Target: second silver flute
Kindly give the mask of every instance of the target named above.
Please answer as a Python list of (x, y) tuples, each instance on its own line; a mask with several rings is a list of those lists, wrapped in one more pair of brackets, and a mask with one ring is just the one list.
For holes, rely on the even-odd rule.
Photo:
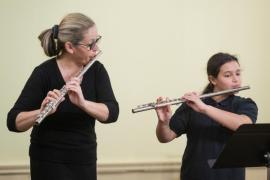
[[(35, 120), (37, 126), (38, 125), (43, 121), (45, 117), (47, 117), (49, 113), (61, 103), (63, 98), (67, 93), (67, 89), (65, 85), (60, 89), (61, 96), (55, 101), (51, 101), (47, 103), (43, 111), (41, 111), (37, 117), (36, 122)], [(81, 78), (88, 69), (93, 65), (97, 58), (102, 52), (103, 51), (99, 51), (93, 59), (87, 64), (84, 67), (79, 73), (76, 77)]]
[[(169, 105), (176, 105), (185, 102), (183, 99), (179, 98), (175, 99), (173, 99), (166, 101), (165, 101), (158, 103), (151, 103), (140, 105), (133, 109), (132, 110), (133, 113), (135, 113), (149, 110)], [(222, 91), (215, 92), (201, 95), (200, 98), (204, 98), (216, 96), (225, 94), (237, 92), (243, 90), (250, 89), (250, 87), (248, 86), (243, 86), (243, 87), (231, 89), (226, 90)]]

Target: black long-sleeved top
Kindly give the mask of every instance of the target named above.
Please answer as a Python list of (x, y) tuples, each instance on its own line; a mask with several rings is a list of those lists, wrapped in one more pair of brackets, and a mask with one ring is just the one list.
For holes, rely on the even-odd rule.
[[(234, 132), (219, 124), (209, 117), (201, 113), (196, 112), (184, 103), (184, 104), (177, 109), (170, 122), (170, 128), (179, 136), (186, 133), (187, 139), (187, 145), (183, 157), (181, 171), (181, 180), (245, 180), (245, 173), (244, 168), (211, 169), (208, 164), (208, 159), (216, 159), (222, 150), (227, 141)], [(249, 98), (244, 98), (232, 95), (218, 103), (211, 98), (207, 98), (203, 101), (207, 104), (226, 111), (247, 116), (255, 123), (257, 118), (258, 109), (254, 101)]]
[[(95, 119), (88, 114), (72, 104), (67, 95), (66, 99), (60, 104), (55, 113), (45, 118), (39, 126), (34, 126), (31, 133), (31, 143), (29, 153), (30, 157), (34, 159), (58, 162), (77, 163), (88, 163), (96, 161), (96, 144)], [(15, 123), (15, 119), (20, 112), (30, 111), (35, 110), (40, 108), (41, 103), (49, 91), (55, 89), (61, 89), (65, 83), (63, 78), (57, 65), (56, 58), (49, 59), (35, 68), (25, 85), (17, 101), (8, 114), (7, 121), (7, 126), (10, 131), (19, 132), (16, 128)], [(108, 74), (104, 66), (97, 60), (84, 75), (81, 85), (83, 94), (86, 100), (105, 104), (109, 110), (109, 117), (105, 123), (115, 122), (117, 120), (119, 112), (119, 107), (113, 92)]]

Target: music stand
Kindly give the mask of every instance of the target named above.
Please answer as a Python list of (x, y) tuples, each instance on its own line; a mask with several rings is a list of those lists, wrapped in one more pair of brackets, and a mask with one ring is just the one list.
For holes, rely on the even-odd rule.
[(228, 141), (219, 156), (216, 160), (207, 160), (211, 168), (227, 168), (250, 167), (258, 167), (262, 166), (267, 167), (267, 180), (270, 180), (270, 124), (245, 124), (240, 126), (237, 130)]

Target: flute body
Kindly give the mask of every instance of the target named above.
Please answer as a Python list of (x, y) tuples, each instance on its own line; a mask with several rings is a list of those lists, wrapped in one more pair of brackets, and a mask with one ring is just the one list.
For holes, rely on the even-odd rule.
[[(137, 106), (136, 108), (132, 109), (132, 112), (135, 113), (149, 110), (159, 108), (157, 107), (161, 107), (169, 105), (175, 105), (180, 104), (186, 101), (182, 100), (184, 99), (178, 98), (176, 99), (172, 99), (167, 101), (159, 102), (161, 103), (156, 103), (154, 102), (141, 105)], [(204, 98), (216, 96), (225, 94), (237, 92), (243, 90), (250, 89), (250, 87), (248, 86), (243, 86), (243, 87), (231, 89), (226, 90), (217, 92), (210, 93), (199, 96), (199, 98), (203, 99)]]
[[(65, 85), (60, 89), (60, 94), (59, 98), (55, 101), (51, 101), (47, 103), (43, 111), (41, 111), (37, 117), (36, 122), (35, 120), (36, 125), (38, 125), (47, 117), (50, 112), (54, 109), (61, 103), (63, 98), (67, 93), (67, 89)], [(99, 51), (95, 57), (86, 65), (85, 66), (79, 73), (76, 77), (81, 78), (94, 63), (99, 55), (103, 52)]]

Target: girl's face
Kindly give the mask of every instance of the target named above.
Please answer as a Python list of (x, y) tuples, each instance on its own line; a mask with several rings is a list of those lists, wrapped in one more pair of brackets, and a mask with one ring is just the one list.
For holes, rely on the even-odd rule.
[(220, 71), (217, 77), (216, 78), (210, 77), (210, 80), (214, 86), (214, 91), (220, 91), (230, 89), (237, 88), (241, 87), (241, 73), (240, 66), (237, 61), (231, 61), (224, 64), (220, 67)]

